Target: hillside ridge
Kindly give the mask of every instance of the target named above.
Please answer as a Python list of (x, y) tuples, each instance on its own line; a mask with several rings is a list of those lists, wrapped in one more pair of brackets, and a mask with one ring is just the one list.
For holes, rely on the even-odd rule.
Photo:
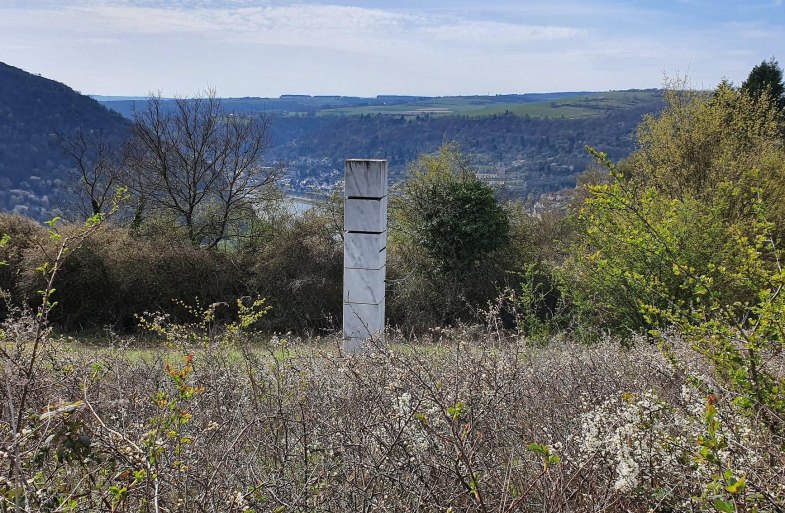
[[(339, 96), (282, 95), (278, 98), (222, 98), (224, 110), (250, 116), (265, 115), (272, 118), (267, 160), (283, 163), (288, 171), (282, 185), (292, 192), (329, 191), (342, 177), (342, 160), (351, 156), (388, 159), (393, 181), (404, 176), (409, 162), (447, 142), (455, 142), (471, 156), (475, 167), (489, 182), (503, 185), (510, 197), (536, 200), (542, 194), (573, 187), (578, 177), (592, 161), (584, 146), (591, 146), (622, 160), (633, 150), (632, 134), (644, 114), (656, 112), (663, 106), (661, 90), (631, 90), (627, 91), (530, 93), (487, 96), (454, 96), (432, 97), (382, 94), (374, 98)], [(118, 142), (126, 135), (134, 106), (146, 100), (98, 96), (98, 100), (81, 94), (64, 84), (0, 62), (0, 210), (15, 211), (41, 220), (52, 216), (68, 199), (73, 164), (59, 148), (59, 135), (70, 135), (81, 129), (90, 132), (102, 132)], [(164, 108), (174, 108), (174, 102), (163, 99)]]
[(73, 166), (59, 146), (59, 135), (68, 136), (80, 129), (103, 132), (111, 138), (123, 138), (129, 122), (118, 114), (107, 109), (98, 102), (87, 96), (81, 94), (64, 84), (0, 62), (0, 209), (15, 211), (39, 218), (47, 216), (57, 202), (57, 191), (62, 190), (70, 179), (68, 170)]

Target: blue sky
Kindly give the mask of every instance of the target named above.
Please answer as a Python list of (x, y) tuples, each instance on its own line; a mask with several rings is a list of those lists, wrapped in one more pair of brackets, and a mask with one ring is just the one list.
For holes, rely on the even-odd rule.
[(442, 95), (594, 90), (660, 87), (666, 78), (686, 77), (693, 87), (714, 87), (724, 76), (739, 85), (754, 65), (774, 55), (785, 64), (785, 7), (782, 0), (666, 0), (660, 1), (562, 0), (397, 0), (306, 0), (299, 2), (247, 0), (0, 0), (0, 61), (63, 82), (85, 94), (144, 95), (158, 90), (165, 95), (190, 95), (211, 87), (221, 96), (275, 96), (286, 93), (359, 95), (396, 94)]

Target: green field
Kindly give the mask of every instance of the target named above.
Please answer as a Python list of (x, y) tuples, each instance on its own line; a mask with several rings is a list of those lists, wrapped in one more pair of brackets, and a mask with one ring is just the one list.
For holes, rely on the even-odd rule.
[(600, 115), (612, 110), (640, 107), (660, 101), (662, 92), (655, 90), (643, 91), (619, 91), (576, 94), (576, 96), (555, 100), (523, 103), (498, 100), (494, 97), (451, 97), (435, 98), (403, 104), (391, 105), (380, 105), (357, 107), (345, 107), (319, 110), (319, 115), (325, 116), (336, 115), (350, 115), (381, 114), (411, 116), (427, 114), (439, 115), (487, 116), (508, 112), (542, 118), (582, 118)]

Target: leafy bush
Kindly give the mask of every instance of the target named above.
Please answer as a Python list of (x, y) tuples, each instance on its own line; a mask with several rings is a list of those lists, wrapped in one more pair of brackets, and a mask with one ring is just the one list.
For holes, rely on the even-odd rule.
[[(755, 236), (773, 237), (775, 247), (784, 231), (785, 155), (774, 109), (766, 101), (755, 101), (723, 83), (712, 96), (675, 91), (668, 93), (669, 106), (660, 116), (648, 118), (639, 129), (639, 150), (612, 171), (611, 182), (593, 186), (580, 214), (584, 235), (573, 246), (564, 268), (572, 284), (573, 298), (588, 323), (620, 332), (650, 328), (670, 321), (641, 305), (652, 305), (660, 309), (676, 305), (687, 310), (700, 301), (690, 286), (685, 286), (685, 275), (713, 275), (713, 290), (725, 304), (754, 301), (759, 284), (717, 275), (716, 269), (735, 270), (744, 265), (747, 252), (755, 249)], [(765, 228), (760, 225), (760, 207), (765, 207)]]
[(408, 178), (395, 191), (392, 201), (395, 228), (402, 237), (425, 252), (436, 272), (459, 279), (474, 271), (487, 255), (506, 245), (508, 241), (509, 223), (505, 212), (494, 196), (494, 191), (475, 176), (465, 159), (455, 147), (446, 145), (433, 155), (424, 155), (410, 168)]
[[(576, 268), (590, 270), (582, 276), (585, 289), (577, 289), (577, 300), (606, 306), (605, 312), (614, 316), (615, 327), (646, 328), (658, 336), (664, 326), (674, 326), (696, 350), (705, 355), (712, 364), (719, 381), (734, 397), (736, 405), (756, 416), (776, 435), (785, 434), (785, 378), (779, 366), (770, 364), (785, 346), (785, 302), (781, 295), (785, 280), (782, 268), (782, 251), (777, 247), (776, 224), (769, 221), (765, 200), (767, 195), (763, 187), (755, 187), (756, 173), (742, 174), (739, 181), (714, 183), (711, 202), (690, 196), (671, 198), (655, 187), (639, 188), (608, 163), (613, 181), (609, 184), (594, 187), (583, 214), (590, 248), (581, 261), (571, 261)], [(593, 291), (597, 296), (579, 295), (587, 291)]]
[[(219, 252), (210, 252), (164, 239), (135, 239), (130, 237), (127, 229), (107, 225), (91, 235), (79, 248), (74, 249), (56, 279), (54, 296), (62, 305), (53, 312), (53, 321), (64, 330), (74, 330), (100, 328), (108, 325), (123, 330), (133, 329), (136, 323), (135, 316), (147, 311), (165, 311), (181, 319), (187, 318), (173, 300), (183, 301), (189, 304), (199, 301), (205, 304), (230, 300), (246, 293), (238, 288), (239, 281), (228, 256)], [(37, 247), (29, 248), (25, 254), (23, 275), (20, 284), (25, 297), (34, 305), (36, 293), (42, 286), (40, 274), (34, 269), (50, 259), (55, 246), (47, 240)], [(59, 230), (65, 237), (79, 231), (80, 224), (63, 225)]]
[(733, 184), (741, 190), (748, 191), (756, 187), (762, 191), (762, 199), (768, 205), (770, 218), (780, 230), (785, 227), (785, 150), (783, 146), (777, 111), (771, 102), (755, 99), (723, 82), (712, 94), (690, 91), (669, 91), (666, 95), (668, 107), (657, 116), (647, 116), (638, 129), (638, 150), (618, 167), (629, 182), (640, 189), (655, 189), (669, 199), (696, 200), (709, 207), (725, 202), (725, 215), (731, 220), (748, 217), (753, 213), (746, 196), (728, 197), (727, 184)]
[(507, 213), (495, 198), (494, 191), (475, 176), (465, 158), (454, 146), (445, 145), (437, 153), (422, 156), (410, 168), (408, 178), (391, 193), (391, 225), (388, 245), (390, 297), (388, 302), (390, 314), (398, 324), (418, 328), (456, 322), (469, 317), (497, 296), (504, 287), (505, 267), (505, 251), (509, 246), (510, 224)]

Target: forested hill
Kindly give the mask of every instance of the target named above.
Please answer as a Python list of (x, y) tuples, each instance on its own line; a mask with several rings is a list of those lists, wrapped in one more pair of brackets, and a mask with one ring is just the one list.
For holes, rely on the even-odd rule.
[[(344, 158), (383, 158), (389, 160), (392, 179), (403, 176), (407, 164), (423, 153), (431, 152), (445, 142), (456, 142), (471, 158), (476, 170), (488, 181), (503, 184), (513, 197), (536, 199), (540, 194), (573, 187), (577, 177), (592, 162), (585, 148), (589, 145), (608, 154), (614, 160), (623, 159), (634, 150), (633, 134), (644, 114), (658, 112), (663, 106), (662, 92), (658, 90), (631, 90), (606, 92), (559, 92), (480, 96), (426, 97), (387, 95), (370, 98), (333, 96), (284, 95), (278, 98), (229, 98), (222, 101), (226, 110), (249, 116), (265, 114), (271, 117), (272, 148), (268, 156), (285, 164), (288, 170), (288, 187), (294, 191), (329, 190), (342, 176)], [(103, 104), (130, 117), (133, 107), (141, 100), (100, 97)], [(173, 108), (172, 102), (163, 101), (163, 109)]]
[[(272, 119), (269, 159), (284, 163), (288, 171), (286, 187), (297, 192), (329, 188), (342, 178), (344, 158), (388, 158), (393, 180), (402, 176), (408, 163), (446, 142), (455, 142), (470, 156), (477, 172), (490, 182), (503, 183), (512, 196), (533, 199), (544, 193), (571, 187), (590, 162), (585, 146), (589, 145), (606, 152), (616, 161), (632, 153), (634, 131), (644, 114), (661, 110), (663, 97), (658, 89), (598, 93), (576, 92), (449, 97), (381, 96), (370, 98), (285, 95), (280, 98), (232, 98), (223, 100), (224, 109), (244, 115), (269, 115)], [(63, 201), (74, 163), (62, 152), (57, 135), (71, 135), (80, 129), (120, 140), (128, 131), (128, 119), (62, 84), (0, 63), (0, 210), (14, 210), (40, 219), (52, 216), (52, 208)], [(127, 114), (138, 99), (118, 101), (103, 97), (100, 102)]]
[(663, 106), (661, 93), (657, 91), (637, 96), (638, 100), (604, 105), (597, 98), (576, 100), (576, 104), (591, 105), (595, 110), (586, 109), (579, 117), (562, 117), (560, 108), (569, 109), (567, 102), (539, 107), (544, 115), (516, 114), (511, 111), (482, 116), (421, 114), (409, 115), (374, 114), (312, 117), (275, 116), (272, 125), (274, 157), (287, 163), (292, 175), (293, 187), (329, 186), (329, 180), (341, 178), (343, 158), (384, 158), (389, 160), (393, 179), (402, 175), (407, 164), (424, 152), (431, 152), (445, 142), (455, 142), (471, 157), (476, 170), (489, 180), (501, 183), (516, 197), (533, 199), (543, 193), (574, 187), (577, 176), (585, 170), (591, 159), (585, 147), (589, 145), (607, 153), (614, 160), (626, 158), (634, 149), (634, 133), (644, 114), (659, 111)]
[(61, 83), (32, 74), (0, 62), (0, 209), (8, 210), (16, 208), (37, 218), (51, 206), (52, 191), (67, 178), (67, 170), (73, 165), (59, 147), (57, 134), (70, 135), (80, 128), (90, 131), (99, 131), (119, 137), (125, 133), (128, 123), (122, 116), (105, 108), (96, 101), (75, 91)]

